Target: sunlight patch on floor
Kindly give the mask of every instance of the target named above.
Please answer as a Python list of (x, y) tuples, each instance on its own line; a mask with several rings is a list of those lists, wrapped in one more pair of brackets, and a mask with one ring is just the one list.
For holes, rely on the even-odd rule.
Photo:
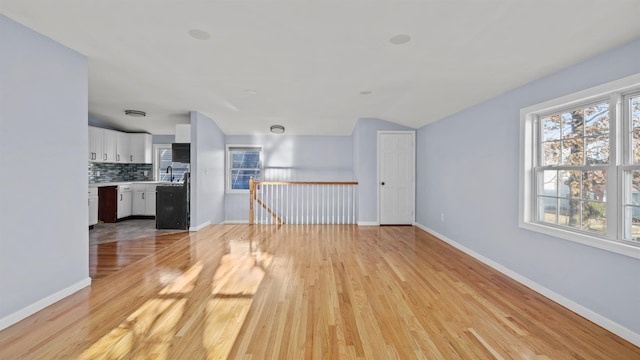
[(202, 264), (198, 262), (167, 286), (160, 291), (157, 298), (148, 300), (134, 312), (122, 323), (87, 349), (78, 359), (119, 359), (129, 355), (137, 355), (132, 357), (152, 357), (156, 359), (165, 359), (167, 355), (167, 350), (172, 338), (177, 330), (176, 326), (182, 317), (187, 300), (176, 295), (189, 293), (194, 287), (197, 279), (202, 269)]
[(237, 337), (244, 323), (246, 317), (253, 302), (255, 294), (265, 275), (265, 270), (271, 262), (272, 258), (270, 254), (257, 253), (250, 255), (228, 254), (224, 255), (214, 277), (212, 285), (212, 297), (207, 306), (205, 328), (203, 336), (203, 346), (207, 351), (207, 359), (226, 359), (231, 351)]

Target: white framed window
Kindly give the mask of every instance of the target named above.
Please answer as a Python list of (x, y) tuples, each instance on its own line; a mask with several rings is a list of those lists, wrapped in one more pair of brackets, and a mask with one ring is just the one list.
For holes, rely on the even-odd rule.
[(155, 181), (170, 182), (179, 182), (183, 181), (185, 173), (189, 172), (189, 164), (185, 163), (172, 162), (172, 151), (171, 144), (154, 144), (153, 149), (153, 156), (154, 178)]
[(520, 177), (520, 227), (634, 257), (640, 258), (640, 74), (632, 76), (522, 109), (520, 113), (521, 122)]
[(262, 146), (250, 145), (227, 145), (226, 150), (227, 155), (226, 180), (226, 188), (228, 193), (244, 193), (249, 191), (249, 183), (251, 176), (256, 181), (261, 180), (263, 171), (262, 166)]

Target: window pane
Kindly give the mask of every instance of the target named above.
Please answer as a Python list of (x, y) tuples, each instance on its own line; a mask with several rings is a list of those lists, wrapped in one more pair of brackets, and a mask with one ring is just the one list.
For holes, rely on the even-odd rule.
[(557, 176), (558, 171), (554, 170), (544, 170), (542, 176), (542, 182), (541, 187), (539, 190), (540, 194), (546, 196), (550, 196), (557, 197), (558, 195), (557, 186), (558, 188), (557, 181), (558, 183)]
[[(180, 182), (184, 180), (184, 175), (188, 170), (188, 164), (184, 163), (178, 163), (172, 162), (172, 152), (171, 148), (159, 148), (158, 151), (159, 152), (158, 159), (159, 159), (158, 166), (158, 181), (163, 181), (168, 182), (172, 181), (172, 176), (174, 182)], [(171, 165), (171, 170), (167, 169)]]
[(636, 242), (640, 241), (640, 207), (631, 206), (627, 206), (625, 209), (625, 239), (630, 240), (636, 241)]
[(575, 200), (559, 199), (559, 206), (560, 204), (558, 223), (563, 225), (576, 228), (580, 228), (580, 219), (581, 207), (580, 205), (581, 201)]
[(584, 110), (585, 118), (585, 136), (591, 136), (608, 133), (609, 129), (609, 108), (608, 103), (604, 103), (588, 107)]
[(559, 172), (559, 197), (570, 198), (580, 198), (580, 185), (581, 171), (577, 170), (563, 170)]
[(542, 131), (542, 137), (543, 141), (556, 140), (560, 140), (560, 119), (559, 115), (554, 115), (546, 117), (541, 119), (541, 123), (543, 128)]
[(584, 118), (582, 108), (574, 111), (561, 114), (562, 134), (562, 138), (566, 139), (567, 138), (583, 137)]
[(557, 198), (542, 197), (538, 197), (538, 218), (540, 221), (555, 224), (557, 223)]
[(543, 143), (543, 153), (544, 151), (543, 157), (544, 161), (543, 165), (561, 165), (561, 141), (553, 141), (549, 142)]
[(640, 163), (640, 96), (636, 96), (629, 99), (629, 111), (630, 119), (626, 119), (627, 121), (631, 120), (632, 134), (631, 157), (631, 161), (634, 165)]
[(598, 170), (596, 171), (583, 171), (583, 183), (582, 198), (586, 200), (606, 201), (606, 171), (602, 170)]
[(632, 171), (631, 186), (631, 188), (627, 190), (630, 191), (629, 198), (631, 204), (634, 205), (639, 205), (640, 207), (640, 171), (636, 170)]
[(584, 230), (601, 233), (605, 233), (606, 229), (606, 204), (602, 203), (588, 201), (583, 203), (583, 215), (582, 213), (583, 224), (582, 225)]
[(624, 239), (636, 241), (640, 241), (640, 170), (634, 170), (624, 172), (625, 185), (624, 190), (625, 192), (624, 197), (625, 201), (624, 214)]
[(586, 138), (586, 163), (591, 165), (592, 164), (609, 164), (609, 135), (603, 135), (595, 138)]
[(630, 98), (630, 109), (632, 125), (633, 129), (640, 128), (640, 96), (638, 96)]
[(255, 181), (261, 181), (261, 158), (262, 148), (248, 146), (246, 147), (230, 147), (228, 150), (229, 162), (227, 170), (227, 182), (228, 190), (248, 190), (250, 178), (253, 176)]
[(260, 150), (233, 150), (231, 156), (232, 154), (232, 168), (243, 168), (245, 169), (260, 168)]
[(160, 159), (159, 168), (161, 169), (165, 169), (172, 164), (172, 152), (170, 148), (168, 149), (159, 149), (160, 154), (159, 159)]
[(640, 128), (638, 128), (633, 130), (632, 137), (633, 135), (632, 144), (632, 160), (634, 164), (636, 164), (640, 163)]
[(253, 176), (255, 181), (259, 180), (260, 169), (256, 169), (254, 170), (232, 170), (231, 179), (231, 189), (238, 190), (249, 190), (249, 181), (251, 176)]
[(583, 165), (583, 138), (578, 138), (574, 139), (563, 140), (562, 157), (562, 165), (574, 165), (578, 166)]

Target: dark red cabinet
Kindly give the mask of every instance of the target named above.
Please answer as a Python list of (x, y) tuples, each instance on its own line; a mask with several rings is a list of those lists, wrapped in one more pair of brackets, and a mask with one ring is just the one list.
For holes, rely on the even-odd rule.
[(98, 218), (105, 223), (115, 223), (117, 219), (117, 186), (110, 186), (106, 187), (99, 187), (98, 192)]

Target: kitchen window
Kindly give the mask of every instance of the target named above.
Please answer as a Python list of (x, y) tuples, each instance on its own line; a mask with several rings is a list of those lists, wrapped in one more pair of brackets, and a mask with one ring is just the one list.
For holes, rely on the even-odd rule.
[[(154, 147), (154, 178), (156, 181), (171, 182), (180, 182), (183, 180), (184, 174), (189, 171), (189, 164), (185, 163), (172, 162), (172, 151), (171, 144), (156, 144)], [(170, 178), (173, 177), (173, 180)]]
[(520, 226), (527, 229), (623, 254), (640, 258), (640, 74), (609, 83), (526, 108), (521, 110)]
[(255, 181), (260, 181), (262, 172), (262, 146), (247, 146), (227, 145), (227, 192), (238, 192), (242, 193), (248, 191), (250, 178), (253, 177)]

